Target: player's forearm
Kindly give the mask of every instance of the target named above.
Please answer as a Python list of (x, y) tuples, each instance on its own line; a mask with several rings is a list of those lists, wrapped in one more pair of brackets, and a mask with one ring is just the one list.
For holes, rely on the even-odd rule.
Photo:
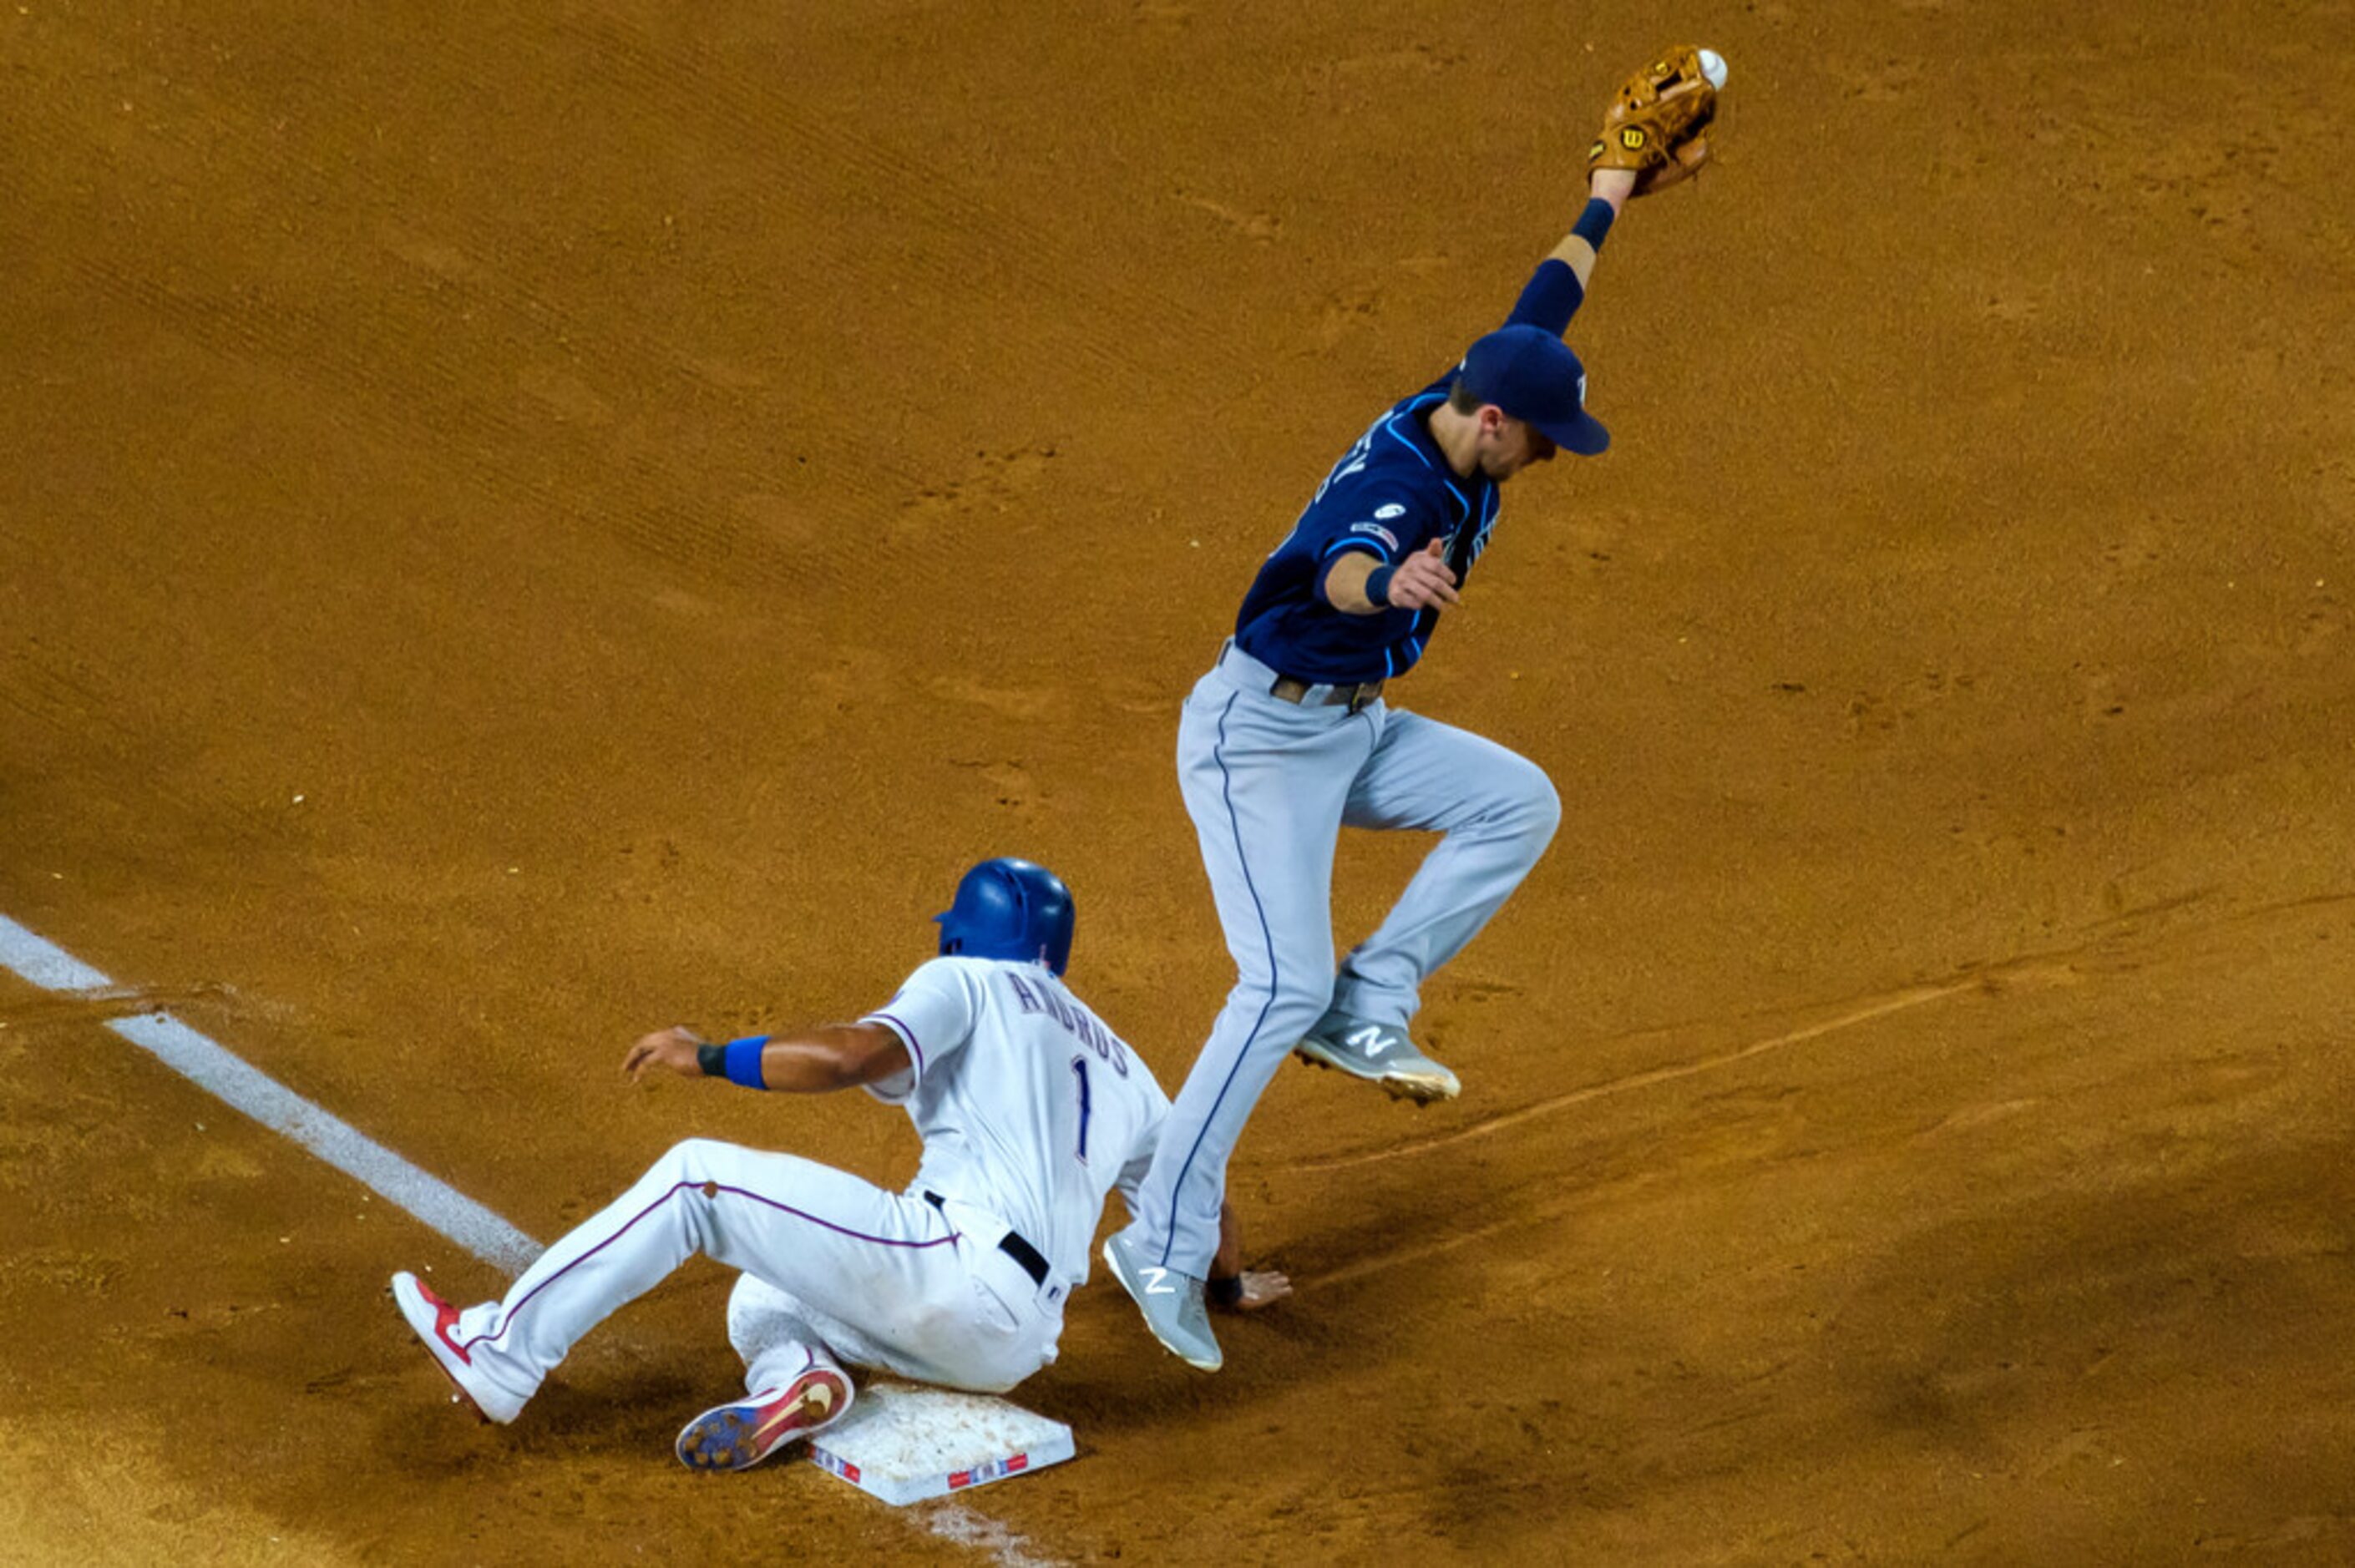
[(1599, 170), (1590, 181), (1590, 198), (1572, 228), (1539, 268), (1516, 306), (1509, 322), (1540, 325), (1560, 334), (1582, 304), (1604, 239), (1632, 191), (1634, 175), (1626, 171)]
[(817, 1094), (849, 1088), (868, 1080), (860, 1075), (866, 1062), (865, 1042), (855, 1026), (826, 1026), (787, 1036), (772, 1036), (760, 1054), (763, 1086), (771, 1091)]
[(1375, 571), (1388, 563), (1367, 550), (1352, 549), (1336, 557), (1326, 574), (1323, 591), (1328, 603), (1345, 614), (1362, 616), (1380, 613), (1391, 606), (1377, 602), (1368, 592), (1369, 584)]
[(723, 1076), (743, 1086), (791, 1093), (826, 1093), (881, 1081), (911, 1065), (906, 1046), (894, 1033), (879, 1024), (820, 1025), (788, 1034), (747, 1037), (719, 1045), (687, 1036), (682, 1049), (691, 1050), (698, 1067), (707, 1076)]

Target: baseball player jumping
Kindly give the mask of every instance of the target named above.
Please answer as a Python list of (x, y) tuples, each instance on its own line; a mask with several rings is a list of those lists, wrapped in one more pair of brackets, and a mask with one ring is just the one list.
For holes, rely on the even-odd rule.
[[(1581, 304), (1603, 240), (1628, 197), (1673, 183), (1700, 166), (1722, 61), (1689, 48), (1673, 52), (1624, 86), (1591, 156), (1591, 197), (1568, 237), (1541, 262), (1502, 327), (1478, 339), (1451, 373), (1384, 411), (1333, 468), (1246, 592), (1231, 639), (1184, 704), (1177, 747), (1180, 781), (1239, 977), (1164, 1127), (1134, 1223), (1105, 1243), (1106, 1260), (1166, 1348), (1196, 1367), (1215, 1371), (1223, 1360), (1205, 1311), (1229, 1159), (1252, 1108), (1290, 1052), (1422, 1102), (1457, 1095), (1458, 1078), (1410, 1038), (1421, 982), (1469, 943), (1533, 867), (1557, 830), (1560, 800), (1540, 768), (1492, 741), (1384, 703), (1384, 687), (1416, 665), (1492, 537), (1503, 482), (1562, 450), (1598, 455), (1610, 438), (1584, 407), (1585, 372), (1561, 335)], [(1442, 833), (1387, 918), (1336, 966), (1329, 903), (1337, 834), (1342, 825)]]
[[(675, 1452), (691, 1468), (741, 1470), (843, 1417), (854, 1398), (845, 1362), (964, 1389), (1002, 1393), (1054, 1360), (1067, 1294), (1083, 1283), (1106, 1192), (1117, 1186), (1133, 1206), (1169, 1105), (1144, 1062), (1062, 983), (1075, 925), (1070, 892), (1050, 872), (1020, 860), (992, 859), (972, 868), (940, 923), (940, 956), (918, 968), (890, 1003), (856, 1022), (713, 1044), (679, 1027), (640, 1038), (623, 1062), (633, 1079), (654, 1068), (773, 1090), (818, 1094), (855, 1086), (907, 1109), (925, 1146), (913, 1184), (898, 1195), (805, 1159), (697, 1139), (677, 1145), (617, 1201), (556, 1243), (496, 1301), (458, 1308), (404, 1272), (390, 1282), (396, 1305), (435, 1361), (486, 1420), (510, 1423), (581, 1335), (699, 1252), (743, 1272), (729, 1303), (730, 1337), (747, 1366), (745, 1396), (698, 1414), (679, 1433)], [(1260, 1308), (1289, 1293), (1282, 1275), (1242, 1270), (1231, 1223), (1220, 1253), (1237, 1307)]]

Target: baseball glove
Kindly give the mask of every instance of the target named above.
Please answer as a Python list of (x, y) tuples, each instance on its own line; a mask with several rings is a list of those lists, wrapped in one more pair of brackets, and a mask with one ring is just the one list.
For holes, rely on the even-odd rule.
[(1719, 88), (1725, 77), (1722, 58), (1692, 45), (1672, 47), (1621, 83), (1588, 155), (1589, 169), (1625, 169), (1637, 174), (1633, 195), (1645, 196), (1689, 178), (1710, 160), (1710, 149), (1704, 134), (1716, 112)]

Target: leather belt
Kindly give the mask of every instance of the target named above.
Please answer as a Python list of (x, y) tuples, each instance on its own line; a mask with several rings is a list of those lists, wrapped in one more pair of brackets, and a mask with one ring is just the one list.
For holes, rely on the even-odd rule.
[(1270, 687), (1270, 694), (1280, 701), (1305, 705), (1346, 705), (1349, 713), (1355, 714), (1381, 695), (1385, 683), (1382, 679), (1353, 683), (1315, 683), (1289, 675), (1279, 675)]
[[(1049, 1266), (1044, 1256), (1017, 1232), (1009, 1230), (996, 1243), (998, 1248), (1018, 1263), (1033, 1280), (1034, 1285), (1043, 1288), (1047, 1283)], [(941, 1194), (928, 1190), (923, 1194), (924, 1201), (942, 1211), (945, 1219), (944, 1200)]]

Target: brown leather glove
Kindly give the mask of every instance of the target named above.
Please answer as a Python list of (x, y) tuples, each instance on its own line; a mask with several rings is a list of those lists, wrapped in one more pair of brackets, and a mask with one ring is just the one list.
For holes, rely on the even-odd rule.
[(1637, 175), (1633, 195), (1646, 195), (1689, 178), (1710, 160), (1710, 150), (1704, 132), (1713, 121), (1725, 69), (1722, 58), (1689, 44), (1670, 48), (1621, 83), (1587, 159), (1591, 169), (1626, 169)]

